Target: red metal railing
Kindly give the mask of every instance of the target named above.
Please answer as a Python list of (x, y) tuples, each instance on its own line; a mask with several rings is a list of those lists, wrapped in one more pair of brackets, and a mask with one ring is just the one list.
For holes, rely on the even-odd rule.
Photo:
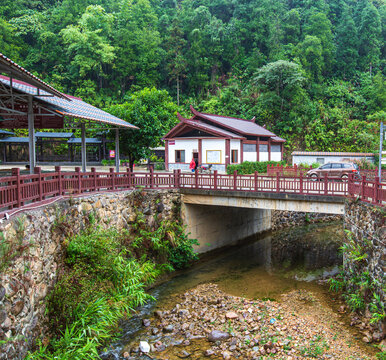
[[(267, 175), (272, 176), (276, 176), (277, 173), (281, 176), (299, 176), (304, 175), (312, 168), (300, 167), (295, 164), (294, 166), (272, 165), (267, 165)], [(378, 167), (374, 169), (360, 169), (361, 176), (366, 176), (367, 179), (375, 179), (378, 175)], [(386, 170), (382, 168), (381, 173), (381, 177), (383, 181), (386, 181)]]
[(220, 174), (216, 171), (212, 174), (184, 173), (176, 170), (172, 173), (156, 173), (152, 171), (147, 173), (132, 172), (128, 169), (124, 172), (115, 173), (113, 169), (108, 172), (97, 172), (93, 167), (91, 172), (82, 173), (78, 167), (74, 172), (62, 172), (60, 167), (56, 167), (53, 173), (42, 173), (40, 168), (35, 168), (34, 175), (20, 175), (20, 169), (12, 169), (12, 176), (0, 177), (0, 211), (22, 207), (23, 205), (45, 201), (63, 196), (75, 196), (94, 192), (113, 191), (142, 187), (152, 189), (173, 189), (186, 188), (225, 191), (238, 191), (295, 194), (329, 196), (351, 196), (358, 197), (363, 201), (368, 202), (382, 206), (386, 206), (386, 183), (381, 183), (378, 177), (371, 181), (365, 177), (360, 181), (355, 180), (352, 176), (343, 181), (326, 177), (317, 180), (300, 176), (280, 176), (278, 172), (274, 177), (256, 173), (249, 175), (240, 175), (236, 172), (230, 175)]

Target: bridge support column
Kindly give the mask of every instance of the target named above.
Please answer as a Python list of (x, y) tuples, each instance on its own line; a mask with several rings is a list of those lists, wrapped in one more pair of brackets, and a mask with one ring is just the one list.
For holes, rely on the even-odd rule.
[(271, 229), (271, 210), (259, 209), (213, 206), (190, 204), (183, 203), (182, 208), (182, 214), (185, 225), (187, 225), (187, 233), (190, 233), (190, 237), (198, 240), (199, 244), (196, 248), (197, 252), (202, 253), (235, 244), (239, 241), (255, 234)]

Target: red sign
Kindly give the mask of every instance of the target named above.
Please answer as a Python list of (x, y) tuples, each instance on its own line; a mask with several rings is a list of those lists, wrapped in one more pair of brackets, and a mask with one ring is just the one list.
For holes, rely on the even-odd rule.
[(109, 157), (111, 158), (115, 158), (115, 150), (109, 150)]
[(175, 141), (173, 140), (171, 140), (167, 143), (170, 145), (175, 145)]

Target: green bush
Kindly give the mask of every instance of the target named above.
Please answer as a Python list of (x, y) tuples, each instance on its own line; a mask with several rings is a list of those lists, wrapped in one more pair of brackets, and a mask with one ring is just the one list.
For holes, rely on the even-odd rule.
[(235, 170), (236, 171), (240, 174), (252, 174), (256, 171), (260, 173), (266, 173), (267, 171), (267, 165), (286, 165), (285, 161), (274, 161), (254, 162), (246, 161), (240, 164), (236, 164), (228, 165), (227, 170), (227, 174), (233, 174)]

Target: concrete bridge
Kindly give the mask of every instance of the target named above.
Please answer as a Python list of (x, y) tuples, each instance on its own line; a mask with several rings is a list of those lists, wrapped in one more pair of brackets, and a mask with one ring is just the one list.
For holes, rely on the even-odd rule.
[(183, 218), (191, 237), (198, 239), (200, 245), (197, 251), (205, 252), (235, 243), (245, 238), (271, 229), (272, 219), (272, 210), (277, 210), (316, 213), (344, 215), (345, 209), (345, 197), (308, 195), (259, 192), (231, 191), (223, 191), (196, 189), (182, 189), (181, 191), (182, 210)]

